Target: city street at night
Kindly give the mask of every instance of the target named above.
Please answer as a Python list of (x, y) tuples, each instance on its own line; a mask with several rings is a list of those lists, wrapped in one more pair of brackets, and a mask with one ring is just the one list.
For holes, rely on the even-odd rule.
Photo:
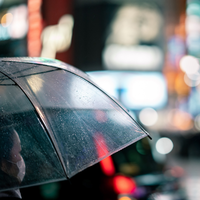
[(0, 0), (0, 199), (19, 199), (58, 200), (64, 199), (75, 200), (83, 199), (92, 200), (200, 200), (200, 55), (200, 0), (37, 0)]

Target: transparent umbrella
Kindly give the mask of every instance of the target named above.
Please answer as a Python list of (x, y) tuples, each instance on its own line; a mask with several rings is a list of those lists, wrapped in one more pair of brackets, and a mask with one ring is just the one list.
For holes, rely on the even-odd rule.
[(24, 187), (52, 182), (70, 178), (79, 172), (93, 165), (108, 156), (145, 137), (150, 135), (129, 115), (126, 109), (92, 82), (88, 76), (83, 72), (67, 64), (54, 59), (34, 58), (1, 58), (0, 61), (0, 191), (16, 188)]

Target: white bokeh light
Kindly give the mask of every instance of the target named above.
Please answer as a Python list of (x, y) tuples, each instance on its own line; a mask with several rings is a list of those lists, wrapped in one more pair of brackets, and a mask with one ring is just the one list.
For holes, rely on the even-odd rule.
[(141, 109), (145, 107), (157, 108), (161, 107), (167, 103), (167, 96), (166, 83), (164, 78), (162, 74), (154, 72), (152, 73), (136, 73), (131, 76), (127, 76), (123, 83), (124, 83), (124, 88), (126, 88), (126, 90), (121, 98), (121, 100), (124, 104), (126, 107), (131, 108)]
[(197, 76), (189, 76), (185, 74), (184, 77), (184, 81), (187, 85), (191, 87), (195, 87), (199, 85), (200, 83), (200, 79), (197, 79)]
[(173, 148), (173, 143), (170, 139), (166, 137), (163, 137), (159, 139), (156, 143), (156, 147), (157, 151), (161, 154), (167, 154), (171, 152)]
[(200, 114), (196, 116), (194, 120), (194, 124), (196, 129), (199, 130), (200, 130)]
[(183, 57), (182, 57), (180, 61), (180, 67), (182, 70), (183, 71), (188, 74), (194, 74), (198, 73), (199, 68), (199, 64), (198, 59), (192, 56), (187, 55)]
[(140, 121), (146, 126), (151, 126), (155, 124), (157, 122), (158, 116), (157, 112), (153, 109), (151, 108), (146, 108), (144, 109), (140, 112), (139, 117)]

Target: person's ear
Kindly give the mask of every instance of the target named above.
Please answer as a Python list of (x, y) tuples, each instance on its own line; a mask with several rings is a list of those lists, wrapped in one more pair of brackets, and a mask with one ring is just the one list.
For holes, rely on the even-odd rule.
[(2, 160), (0, 164), (0, 167), (3, 172), (8, 173), (8, 169), (7, 162), (3, 160)]

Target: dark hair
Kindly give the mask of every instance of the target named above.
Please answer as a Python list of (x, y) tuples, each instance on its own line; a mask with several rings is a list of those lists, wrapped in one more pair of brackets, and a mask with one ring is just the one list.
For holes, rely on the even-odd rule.
[[(0, 167), (3, 160), (10, 160), (11, 153), (12, 147), (13, 149), (14, 141), (13, 134), (15, 133), (14, 129), (12, 125), (12, 121), (10, 121), (7, 119), (1, 116), (0, 117)], [(5, 189), (15, 187), (17, 187), (19, 183), (17, 179), (17, 178), (11, 176), (7, 174), (0, 168), (0, 189)]]
[(4, 159), (9, 160), (10, 158), (10, 153), (14, 143), (13, 139), (14, 129), (12, 126), (12, 121), (7, 118), (6, 117), (1, 115), (0, 118), (0, 164), (3, 158)]
[(10, 158), (10, 153), (13, 146), (14, 141), (13, 140), (14, 129), (10, 127), (2, 127), (4, 128), (0, 128), (0, 161), (1, 163), (2, 159), (4, 159), (9, 160)]

